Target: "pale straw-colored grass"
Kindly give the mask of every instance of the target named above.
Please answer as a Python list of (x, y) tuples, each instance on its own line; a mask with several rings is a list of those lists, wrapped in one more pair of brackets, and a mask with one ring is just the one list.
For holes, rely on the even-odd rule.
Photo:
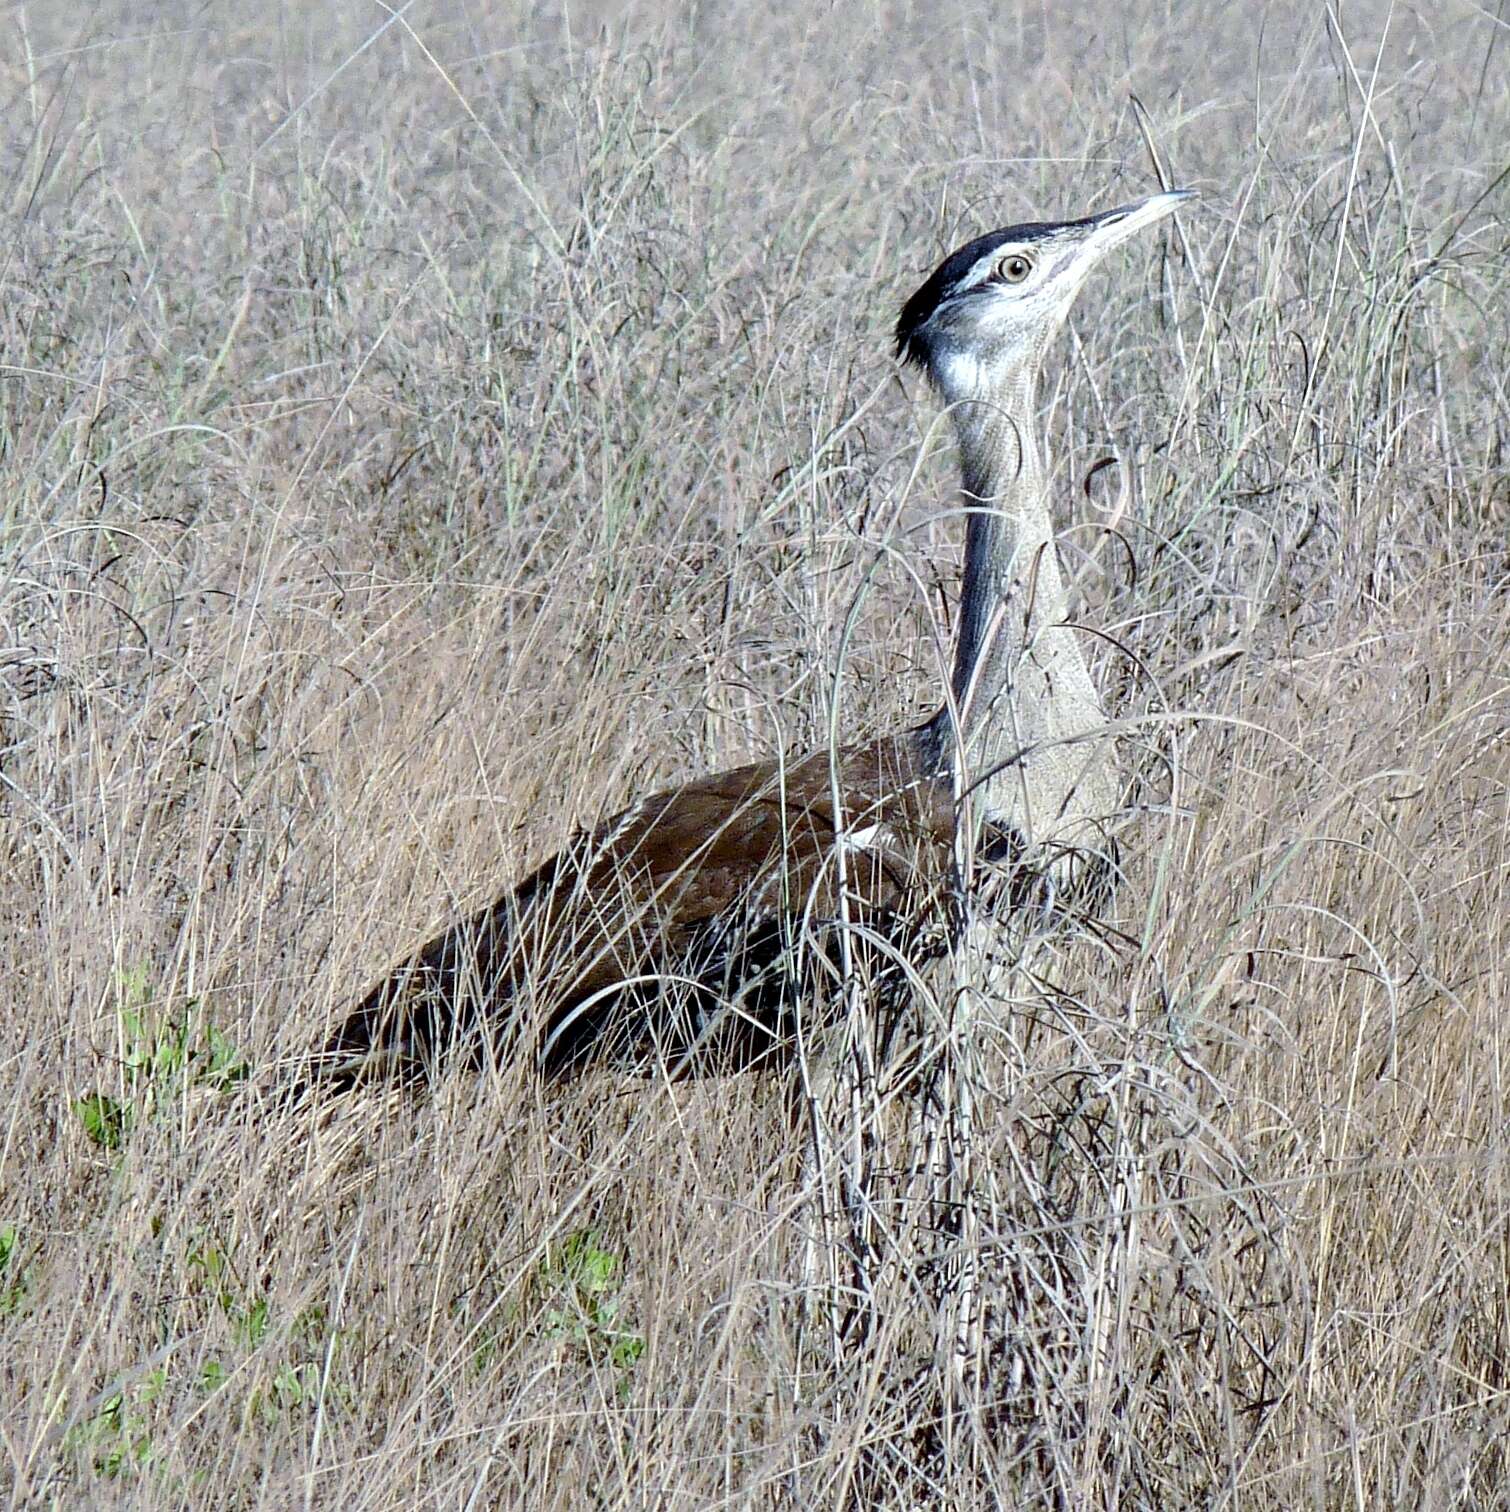
[[(0, 981), (9, 1031), (0, 1058), (0, 1488), (15, 1506), (1493, 1506), (1505, 1498), (1510, 1348), (1504, 1000), (1510, 987), (1510, 531), (1505, 23), (1481, 5), (1103, 9), (986, 5), (568, 10), (545, 19), (500, 6), (141, 9), (112, 0), (93, 9), (25, 6), (8, 19), (0, 167)], [(1206, 195), (1175, 231), (1103, 269), (1077, 309), (1051, 406), (1066, 545), (1136, 784), (1112, 935), (1054, 941), (1053, 995), (1026, 995), (979, 1028), (975, 1153), (989, 1197), (969, 1238), (998, 1340), (959, 1416), (945, 1423), (930, 1294), (898, 1239), (878, 1329), (864, 1348), (830, 1338), (810, 1271), (791, 1090), (775, 1077), (664, 1088), (600, 1075), (547, 1102), (516, 1070), (289, 1110), (274, 1095), (283, 1071), (394, 957), (592, 821), (659, 783), (828, 738), (910, 721), (935, 697), (958, 556), (946, 432), (886, 350), (895, 307), (949, 246), (993, 224), (1101, 207), (1155, 188), (1161, 173)], [(75, 1105), (98, 1094), (133, 1120), (115, 1149), (89, 1141)], [(251, 1069), (225, 1086), (205, 1052), (213, 1024)]]

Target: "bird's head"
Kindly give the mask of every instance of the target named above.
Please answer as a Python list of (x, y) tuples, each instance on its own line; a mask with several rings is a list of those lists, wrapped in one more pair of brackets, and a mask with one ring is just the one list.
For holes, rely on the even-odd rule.
[(921, 367), (949, 404), (993, 393), (1037, 368), (1093, 266), (1138, 231), (1165, 217), (1194, 193), (1177, 189), (1075, 221), (1030, 223), (999, 229), (970, 242), (947, 257), (903, 306), (896, 328), (897, 356)]

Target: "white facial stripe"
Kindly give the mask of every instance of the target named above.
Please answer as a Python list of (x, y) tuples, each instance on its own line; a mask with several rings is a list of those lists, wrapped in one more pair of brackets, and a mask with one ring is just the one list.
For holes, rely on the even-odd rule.
[(1006, 254), (1000, 250), (981, 259), (971, 270), (967, 278), (961, 285), (961, 291), (973, 290), (980, 287), (990, 279), (1001, 257)]

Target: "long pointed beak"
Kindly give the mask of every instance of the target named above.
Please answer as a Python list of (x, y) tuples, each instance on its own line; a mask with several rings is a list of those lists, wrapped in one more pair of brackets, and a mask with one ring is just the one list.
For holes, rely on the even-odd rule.
[(1199, 196), (1197, 190), (1179, 189), (1158, 194), (1101, 213), (1089, 218), (1092, 229), (1084, 244), (1085, 250), (1098, 258), (1149, 225), (1161, 220), (1186, 202)]
[(1062, 312), (1067, 312), (1091, 271), (1114, 249), (1143, 229), (1160, 220), (1197, 195), (1197, 191), (1182, 189), (1159, 194), (1094, 215), (1079, 223), (1085, 229), (1085, 233), (1068, 260), (1059, 281), (1063, 290)]

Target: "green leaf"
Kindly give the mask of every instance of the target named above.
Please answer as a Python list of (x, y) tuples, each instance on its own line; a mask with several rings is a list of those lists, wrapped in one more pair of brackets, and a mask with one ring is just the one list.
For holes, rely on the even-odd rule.
[(628, 1370), (638, 1362), (645, 1349), (645, 1340), (641, 1336), (634, 1334), (620, 1334), (614, 1340), (611, 1351), (611, 1359), (615, 1367), (621, 1370)]
[(190, 1032), (187, 1020), (182, 1023), (169, 1023), (161, 1027), (156, 1034), (152, 1048), (151, 1063), (154, 1078), (161, 1082), (171, 1082), (180, 1079), (189, 1061), (190, 1043)]
[(7, 1316), (16, 1312), (22, 1305), (31, 1280), (29, 1272), (21, 1267), (18, 1256), (19, 1232), (15, 1224), (0, 1227), (0, 1316)]
[(76, 1101), (71, 1108), (80, 1121), (88, 1138), (97, 1145), (112, 1150), (119, 1148), (130, 1129), (132, 1114), (129, 1106), (104, 1093), (94, 1093)]
[(119, 1011), (126, 1047), (124, 1063), (133, 1080), (150, 1065), (152, 1049), (151, 1040), (140, 1013), (133, 1009), (123, 1007)]
[(202, 1051), (205, 1061), (202, 1080), (216, 1090), (223, 1091), (247, 1078), (250, 1073), (250, 1065), (232, 1041), (218, 1029), (211, 1025), (206, 1028), (204, 1039), (206, 1048)]
[(255, 1348), (266, 1334), (270, 1319), (270, 1310), (266, 1299), (259, 1299), (252, 1307), (233, 1318), (238, 1332), (247, 1346)]
[(299, 1405), (305, 1399), (305, 1384), (300, 1368), (292, 1364), (284, 1366), (275, 1376), (272, 1385), (273, 1392), (283, 1407), (293, 1407)]
[(117, 991), (123, 1007), (127, 1009), (142, 1005), (147, 1001), (149, 994), (149, 975), (146, 963), (140, 963), (134, 967), (121, 970), (117, 976)]

